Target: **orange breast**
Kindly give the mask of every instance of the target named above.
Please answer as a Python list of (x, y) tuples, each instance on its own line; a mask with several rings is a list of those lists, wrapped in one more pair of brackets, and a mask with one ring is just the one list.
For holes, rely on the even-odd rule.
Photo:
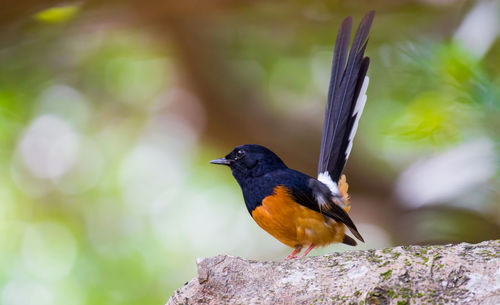
[(295, 202), (289, 191), (284, 186), (279, 186), (275, 188), (273, 195), (268, 196), (262, 201), (262, 205), (257, 207), (252, 213), (252, 216), (258, 225), (281, 242), (290, 247), (308, 246), (312, 244), (319, 246), (324, 246), (333, 243), (342, 241), (345, 232), (345, 228), (344, 224), (335, 222), (334, 220), (324, 216), (322, 214), (312, 210)]

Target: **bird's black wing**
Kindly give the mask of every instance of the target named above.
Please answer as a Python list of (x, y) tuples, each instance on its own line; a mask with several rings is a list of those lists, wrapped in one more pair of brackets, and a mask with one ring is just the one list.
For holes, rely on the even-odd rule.
[(361, 235), (358, 231), (355, 225), (345, 210), (333, 201), (332, 200), (335, 196), (326, 185), (315, 179), (309, 176), (294, 170), (288, 169), (280, 174), (279, 184), (285, 186), (291, 193), (294, 198), (294, 201), (308, 208), (331, 218), (338, 222), (345, 224), (357, 239), (364, 241)]
[(345, 18), (340, 27), (335, 44), (327, 102), (318, 170), (319, 175), (327, 173), (336, 184), (337, 184), (350, 152), (353, 138), (357, 128), (358, 121), (363, 109), (366, 98), (366, 88), (368, 84), (368, 78), (365, 78), (369, 64), (369, 58), (364, 56), (368, 35), (374, 16), (375, 12), (371, 11), (364, 16), (357, 30), (348, 56), (352, 24), (352, 17)]

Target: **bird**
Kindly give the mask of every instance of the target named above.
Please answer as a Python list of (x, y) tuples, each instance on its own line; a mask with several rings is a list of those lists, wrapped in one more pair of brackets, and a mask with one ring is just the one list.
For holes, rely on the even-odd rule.
[(348, 235), (347, 230), (360, 241), (365, 242), (348, 213), (350, 209), (350, 201), (346, 177), (342, 172), (351, 151), (353, 141), (367, 98), (366, 94), (369, 81), (367, 74), (370, 60), (364, 53), (367, 45), (369, 32), (375, 15), (375, 11), (369, 11), (361, 21), (350, 46), (352, 27), (352, 17), (346, 17), (341, 23), (335, 42), (320, 152), (317, 178), (287, 167), (280, 157), (266, 147), (255, 144), (246, 144), (237, 146), (223, 158), (213, 160), (209, 163), (228, 166), (242, 191), (245, 204), (250, 215), (259, 226), (279, 241), (294, 249), (285, 259), (295, 259), (306, 246), (307, 248), (301, 257), (305, 257), (312, 249), (335, 243), (342, 243), (352, 246), (357, 246), (356, 240)]

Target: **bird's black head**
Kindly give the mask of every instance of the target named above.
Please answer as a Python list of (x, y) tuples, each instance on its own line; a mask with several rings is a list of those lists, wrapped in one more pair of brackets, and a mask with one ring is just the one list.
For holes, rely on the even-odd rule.
[(246, 144), (235, 147), (232, 152), (231, 152), (223, 158), (210, 161), (210, 163), (215, 164), (227, 165), (231, 168), (233, 175), (239, 183), (240, 182), (248, 178), (261, 176), (269, 172), (279, 169), (287, 168), (281, 159), (274, 153), (270, 150), (262, 146), (254, 144)]

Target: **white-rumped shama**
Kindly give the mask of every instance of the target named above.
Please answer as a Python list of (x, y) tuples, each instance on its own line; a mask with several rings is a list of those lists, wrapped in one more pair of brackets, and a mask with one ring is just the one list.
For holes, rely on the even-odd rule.
[(364, 16), (357, 30), (349, 52), (352, 24), (352, 18), (348, 17), (343, 20), (338, 33), (335, 44), (322, 139), (317, 179), (287, 167), (277, 155), (263, 146), (252, 144), (240, 145), (223, 158), (210, 161), (210, 163), (230, 166), (233, 175), (241, 187), (247, 209), (258, 225), (281, 242), (295, 249), (286, 259), (294, 258), (304, 247), (308, 247), (303, 256), (307, 255), (313, 248), (339, 242), (353, 246), (357, 244), (355, 240), (346, 234), (346, 227), (359, 240), (364, 241), (348, 214), (350, 207), (345, 176), (341, 174), (352, 147), (352, 143), (366, 100), (366, 92), (369, 80), (366, 75), (369, 64), (369, 58), (364, 56), (369, 32), (375, 14), (373, 10)]

